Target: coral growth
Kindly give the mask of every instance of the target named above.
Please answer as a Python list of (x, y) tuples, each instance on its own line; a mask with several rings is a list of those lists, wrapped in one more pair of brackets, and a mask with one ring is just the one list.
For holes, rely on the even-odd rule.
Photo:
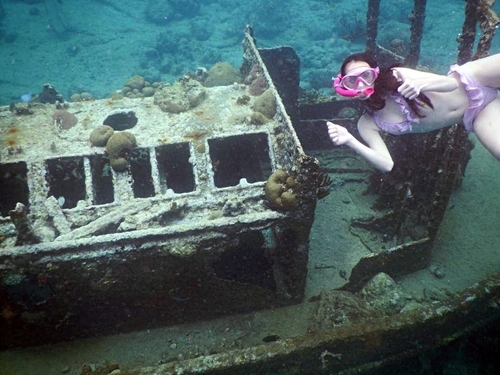
[(261, 95), (267, 88), (267, 82), (266, 82), (264, 77), (263, 76), (259, 76), (254, 79), (250, 84), (248, 88), (248, 93), (249, 91), (250, 95), (257, 96)]
[(73, 102), (94, 101), (94, 97), (89, 93), (87, 92), (83, 92), (81, 93), (76, 93), (71, 95), (70, 97), (70, 101)]
[(120, 172), (127, 170), (128, 166), (128, 160), (130, 157), (132, 150), (137, 145), (136, 140), (134, 135), (128, 132), (124, 131), (125, 132), (114, 133), (109, 139), (106, 145), (106, 151), (107, 151), (111, 166), (115, 171)]
[(204, 87), (226, 86), (231, 85), (236, 82), (237, 83), (242, 83), (243, 81), (240, 73), (232, 66), (226, 62), (219, 62), (213, 66), (208, 70), (207, 77), (204, 83)]
[(52, 116), (52, 119), (57, 130), (67, 130), (75, 126), (78, 122), (78, 121), (77, 117), (73, 114), (65, 110), (56, 110)]
[(270, 176), (265, 185), (264, 192), (270, 207), (283, 210), (294, 210), (298, 205), (298, 198), (296, 193), (297, 185), (295, 178), (283, 170), (278, 170)]
[(182, 79), (172, 85), (167, 85), (155, 93), (154, 98), (154, 103), (158, 105), (164, 112), (177, 113), (184, 112), (199, 105), (205, 98), (206, 93), (205, 90), (198, 81), (189, 78), (187, 79)]
[(249, 124), (256, 125), (262, 125), (267, 123), (268, 121), (269, 123), (269, 119), (261, 113), (259, 112), (255, 112), (255, 111), (251, 113), (251, 114), (247, 119), (249, 123)]
[(29, 103), (11, 103), (9, 107), (9, 110), (19, 116), (31, 115), (35, 113), (34, 112), (31, 108), (31, 104)]
[(38, 94), (35, 101), (37, 101), (41, 103), (47, 103), (54, 104), (57, 102), (63, 103), (64, 99), (51, 84), (47, 83), (48, 84), (44, 84), (42, 91), (40, 94)]
[(248, 91), (250, 95), (257, 96), (261, 95), (268, 87), (267, 83), (260, 68), (258, 64), (254, 64), (251, 69), (249, 73), (245, 79), (244, 83), (248, 85)]
[(142, 76), (136, 75), (126, 81), (125, 86), (129, 87), (131, 90), (135, 89), (140, 90), (145, 87), (146, 82), (144, 78)]
[(28, 210), (26, 206), (19, 202), (16, 205), (14, 210), (9, 211), (9, 216), (17, 231), (17, 238), (16, 245), (34, 244), (40, 242), (40, 239), (36, 236), (34, 232), (30, 221), (28, 217)]
[(154, 95), (156, 91), (160, 89), (162, 85), (158, 82), (151, 83), (147, 82), (143, 76), (135, 75), (127, 80), (121, 90), (121, 94), (129, 98), (135, 98), (150, 97)]
[(245, 105), (249, 103), (250, 101), (250, 97), (247, 95), (243, 95), (239, 97), (238, 96), (236, 103), (239, 105)]
[(276, 113), (276, 100), (273, 92), (271, 89), (267, 89), (265, 92), (255, 99), (253, 106), (253, 109), (257, 112), (259, 112), (269, 119), (272, 119)]
[(114, 133), (114, 132), (113, 128), (107, 125), (104, 125), (100, 126), (95, 129), (90, 133), (89, 140), (92, 146), (102, 147), (106, 146), (107, 143), (109, 139)]

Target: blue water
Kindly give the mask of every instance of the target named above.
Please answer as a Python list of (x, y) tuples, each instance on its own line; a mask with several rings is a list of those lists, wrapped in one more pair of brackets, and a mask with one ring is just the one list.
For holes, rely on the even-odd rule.
[[(188, 71), (195, 71), (199, 66), (209, 67), (222, 59), (238, 67), (241, 62), (241, 42), (245, 24), (252, 24), (259, 47), (290, 45), (296, 49), (301, 59), (301, 87), (329, 92), (331, 78), (346, 55), (364, 48), (366, 0), (318, 0), (298, 1), (257, 0), (250, 2), (240, 2), (232, 0), (180, 0), (176, 1), (90, 0), (84, 2), (73, 0), (13, 0), (0, 2), (0, 105), (20, 101), (23, 94), (41, 92), (44, 83), (50, 83), (68, 100), (73, 93), (89, 92), (94, 98), (103, 98), (120, 89), (128, 78), (138, 74), (150, 81), (172, 82)], [(460, 34), (465, 1), (457, 0), (446, 2), (433, 0), (428, 2), (426, 24), (420, 62), (433, 71), (445, 72), (450, 64), (455, 61), (457, 48), (456, 37)], [(388, 48), (395, 39), (401, 39), (405, 47), (408, 43), (410, 32), (408, 17), (413, 5), (412, 0), (382, 2), (378, 42)], [(498, 41), (492, 47), (492, 51), (499, 51)]]

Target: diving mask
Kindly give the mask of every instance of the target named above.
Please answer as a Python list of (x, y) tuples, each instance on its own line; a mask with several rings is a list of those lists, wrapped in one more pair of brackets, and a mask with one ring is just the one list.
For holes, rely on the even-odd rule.
[(361, 94), (371, 95), (374, 91), (374, 87), (367, 87), (363, 89), (357, 89), (360, 82), (368, 86), (372, 85), (375, 81), (379, 74), (379, 67), (375, 68), (368, 68), (364, 70), (358, 72), (346, 74), (345, 76), (339, 75), (333, 79), (333, 87), (337, 93), (343, 96), (349, 97), (353, 97), (357, 96)]

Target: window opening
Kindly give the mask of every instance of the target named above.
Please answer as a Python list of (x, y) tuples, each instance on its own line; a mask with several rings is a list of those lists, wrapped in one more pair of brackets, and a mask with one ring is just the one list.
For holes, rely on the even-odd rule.
[(29, 199), (29, 189), (27, 183), (27, 167), (25, 162), (20, 162), (18, 163), (0, 164), (0, 211), (2, 216), (8, 216), (10, 210), (14, 210), (17, 202), (19, 202), (28, 207)]
[(176, 193), (181, 193), (190, 192), (195, 190), (195, 181), (192, 163), (190, 163), (190, 152), (188, 143), (180, 143), (178, 144), (171, 144), (159, 147), (156, 150), (156, 154), (159, 172), (162, 193), (165, 193), (167, 189), (171, 189)]
[(100, 205), (114, 202), (113, 176), (111, 166), (108, 158), (103, 155), (95, 155), (89, 157), (91, 168), (93, 192), (94, 192), (94, 205)]
[(212, 264), (216, 277), (223, 279), (249, 284), (257, 285), (272, 291), (276, 291), (276, 285), (271, 261), (267, 257), (264, 237), (260, 231), (253, 231), (251, 232), (243, 233), (239, 235), (239, 245), (229, 251), (222, 253), (216, 261)]
[(49, 186), (48, 196), (54, 196), (59, 202), (62, 208), (72, 208), (76, 207), (78, 200), (86, 200), (85, 174), (84, 171), (83, 158), (79, 157), (80, 158), (59, 158), (46, 160), (47, 174), (46, 179)]
[(132, 187), (135, 198), (142, 198), (153, 197), (155, 194), (151, 171), (150, 154), (148, 149), (144, 148), (136, 148), (132, 150), (129, 163), (130, 165), (130, 169), (133, 181)]
[(210, 155), (214, 174), (214, 183), (216, 187), (236, 186), (243, 177), (250, 183), (266, 180), (272, 173), (267, 134), (263, 133), (256, 133), (213, 139), (209, 140)]

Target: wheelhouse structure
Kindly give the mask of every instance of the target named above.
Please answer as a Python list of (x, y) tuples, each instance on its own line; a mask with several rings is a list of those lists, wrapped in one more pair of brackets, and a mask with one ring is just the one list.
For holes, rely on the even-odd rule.
[[(0, 322), (0, 347), (40, 344), (96, 334), (203, 320), (233, 313), (297, 303), (302, 300), (307, 272), (308, 240), (315, 209), (319, 166), (316, 160), (305, 155), (281, 100), (249, 34), (246, 35), (243, 74), (257, 76), (267, 99), (263, 102), (248, 93), (248, 85), (236, 83), (227, 86), (203, 87), (191, 74), (149, 98), (135, 99), (123, 98), (73, 103), (68, 106), (61, 103), (3, 108), (1, 114), (3, 147), (1, 152), (0, 287), (1, 304), (8, 317)], [(99, 138), (112, 131), (115, 141), (104, 142)], [(274, 175), (277, 171), (289, 178), (289, 186)], [(257, 109), (259, 105), (269, 107), (267, 112)], [(285, 204), (280, 204), (283, 191)], [(178, 109), (186, 103), (188, 109)]]

